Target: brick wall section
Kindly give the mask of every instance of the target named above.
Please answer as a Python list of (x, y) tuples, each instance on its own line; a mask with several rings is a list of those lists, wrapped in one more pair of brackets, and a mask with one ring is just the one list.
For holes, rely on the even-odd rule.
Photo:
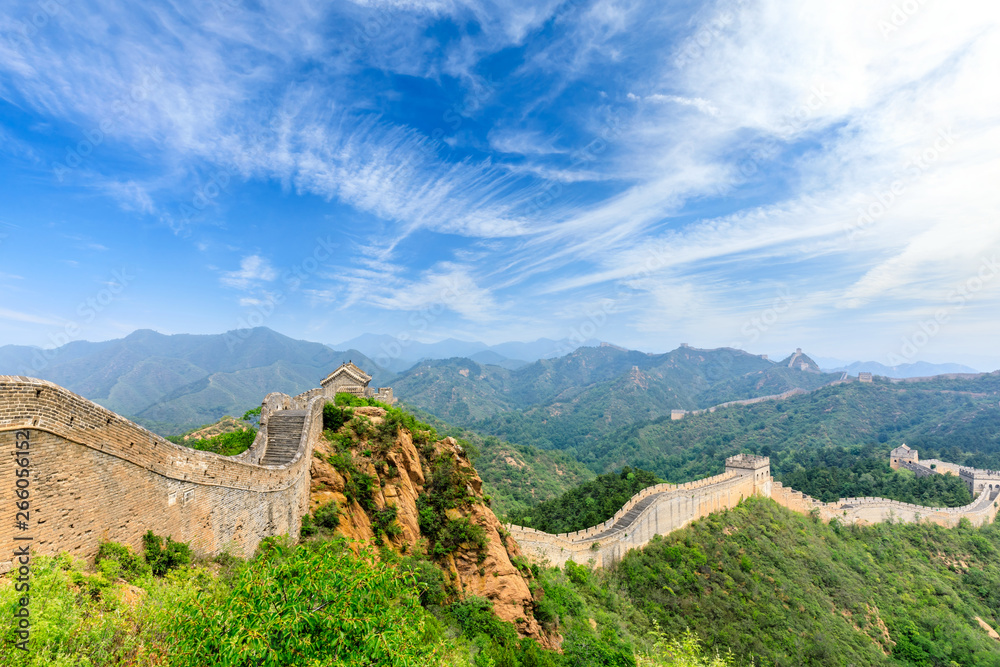
[[(833, 503), (824, 503), (773, 480), (770, 475), (769, 461), (765, 457), (737, 456), (726, 460), (726, 473), (681, 485), (664, 484), (648, 487), (634, 496), (608, 521), (584, 530), (554, 535), (530, 528), (513, 525), (508, 527), (512, 535), (527, 554), (561, 567), (568, 561), (586, 563), (590, 561), (599, 567), (619, 561), (629, 549), (643, 547), (656, 534), (667, 534), (711, 513), (735, 507), (742, 500), (752, 495), (764, 496), (793, 511), (807, 515), (815, 512), (825, 522), (835, 518), (846, 524), (870, 524), (890, 520), (904, 522), (926, 521), (949, 527), (957, 526), (964, 517), (977, 527), (993, 521), (1000, 507), (1000, 485), (986, 489), (969, 505), (956, 508), (933, 508), (879, 498), (845, 498)], [(655, 498), (627, 528), (613, 531), (615, 524), (639, 503), (651, 497)], [(954, 465), (935, 461), (942, 472), (949, 472)]]
[(773, 482), (771, 498), (788, 509), (803, 514), (809, 514), (815, 511), (822, 520), (829, 521), (835, 518), (842, 523), (866, 525), (891, 520), (901, 522), (930, 522), (946, 527), (956, 527), (964, 517), (975, 526), (981, 526), (992, 521), (996, 515), (1000, 506), (997, 490), (987, 489), (978, 495), (970, 505), (953, 508), (934, 508), (875, 497), (843, 498), (833, 503), (825, 503), (795, 490), (785, 487), (779, 482)]
[[(599, 567), (619, 561), (629, 549), (643, 547), (656, 534), (667, 534), (711, 513), (734, 507), (742, 500), (756, 493), (768, 495), (770, 488), (770, 475), (764, 479), (755, 475), (728, 471), (720, 475), (679, 485), (665, 484), (649, 487), (638, 493), (612, 518), (600, 525), (580, 531), (555, 535), (532, 529), (513, 525), (509, 527), (511, 534), (526, 553), (561, 567), (568, 561), (585, 563), (591, 560)], [(604, 535), (622, 517), (637, 504), (652, 496), (656, 499), (626, 528)]]
[(266, 446), (266, 420), (271, 411), (288, 407), (292, 399), (279, 393), (266, 397), (261, 422), (265, 425), (251, 449), (237, 457), (226, 457), (175, 445), (118, 415), (50, 382), (22, 377), (0, 375), (0, 498), (12, 498), (15, 478), (13, 456), (17, 431), (27, 432), (31, 446), (31, 530), (14, 531), (14, 504), (5, 502), (0, 517), (0, 570), (5, 569), (4, 556), (12, 552), (14, 533), (31, 535), (36, 553), (49, 554), (64, 550), (86, 558), (94, 555), (101, 540), (112, 540), (138, 547), (146, 530), (190, 542), (197, 555), (215, 555), (228, 548), (237, 555), (250, 555), (264, 536), (298, 532), (302, 515), (307, 512), (312, 444), (322, 429), (322, 397), (311, 402), (298, 453), (292, 463), (282, 467), (256, 465)]

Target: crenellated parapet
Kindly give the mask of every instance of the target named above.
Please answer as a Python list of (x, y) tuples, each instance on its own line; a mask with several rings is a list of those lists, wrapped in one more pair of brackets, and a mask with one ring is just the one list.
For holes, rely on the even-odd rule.
[[(148, 530), (190, 543), (197, 555), (211, 556), (230, 548), (238, 555), (251, 555), (263, 537), (282, 534), (298, 535), (302, 515), (307, 513), (312, 445), (321, 430), (324, 399), (315, 399), (301, 410), (298, 430), (285, 436), (286, 452), (283, 465), (261, 465), (270, 444), (267, 425), (281, 412), (290, 409), (293, 399), (282, 394), (269, 394), (262, 407), (261, 427), (251, 448), (239, 456), (227, 457), (174, 444), (117, 414), (52, 383), (40, 379), (0, 375), (0, 480), (15, 480), (13, 451), (28, 451), (31, 512), (23, 528), (16, 524), (12, 510), (0, 523), (0, 549), (10, 555), (15, 538), (27, 538), (36, 553), (70, 552), (85, 557), (94, 556), (101, 541), (112, 540), (140, 548), (142, 535)], [(0, 555), (0, 571), (6, 566)]]
[(560, 566), (570, 560), (581, 563), (592, 561), (598, 566), (617, 562), (629, 549), (643, 547), (654, 535), (669, 533), (711, 513), (734, 507), (743, 499), (758, 493), (755, 474), (763, 469), (769, 480), (769, 463), (763, 468), (744, 468), (729, 470), (719, 475), (678, 485), (670, 484), (655, 485), (638, 492), (612, 517), (601, 524), (579, 531), (554, 535), (530, 528), (513, 525), (509, 527), (511, 534), (526, 553)]
[[(867, 524), (888, 521), (912, 522), (925, 521), (951, 527), (956, 526), (964, 519), (977, 526), (993, 521), (1000, 505), (1000, 472), (968, 470), (968, 474), (984, 482), (969, 505), (953, 508), (923, 506), (876, 497), (844, 498), (832, 503), (825, 503), (771, 479), (769, 457), (739, 454), (726, 459), (723, 474), (679, 485), (665, 484), (651, 486), (634, 495), (614, 516), (599, 525), (569, 533), (551, 534), (531, 528), (512, 525), (509, 530), (527, 554), (560, 566), (569, 561), (603, 566), (618, 561), (628, 549), (642, 547), (655, 535), (667, 534), (711, 513), (732, 508), (744, 499), (754, 495), (767, 497), (790, 510), (829, 521), (835, 519), (846, 524)], [(905, 465), (919, 465), (916, 451), (908, 448), (902, 452)], [(937, 472), (951, 472), (955, 465), (934, 460), (923, 463), (936, 466)], [(935, 470), (928, 467), (927, 471), (933, 475)]]

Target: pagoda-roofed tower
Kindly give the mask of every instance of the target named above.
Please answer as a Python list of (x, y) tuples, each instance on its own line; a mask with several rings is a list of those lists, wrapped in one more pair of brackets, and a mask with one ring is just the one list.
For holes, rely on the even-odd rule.
[(326, 395), (332, 397), (341, 392), (367, 398), (373, 398), (391, 405), (394, 401), (392, 388), (379, 388), (378, 393), (368, 386), (373, 377), (350, 361), (342, 364), (325, 378), (320, 383)]

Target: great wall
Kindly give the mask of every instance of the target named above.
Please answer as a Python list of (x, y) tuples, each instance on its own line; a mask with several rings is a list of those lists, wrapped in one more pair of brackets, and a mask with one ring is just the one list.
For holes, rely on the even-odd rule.
[(868, 524), (886, 521), (913, 522), (925, 521), (948, 527), (957, 526), (963, 518), (976, 527), (992, 521), (998, 512), (1000, 489), (1000, 472), (959, 467), (942, 461), (926, 460), (919, 466), (917, 452), (904, 445), (892, 451), (889, 464), (894, 468), (920, 469), (921, 474), (959, 474), (974, 496), (973, 502), (963, 507), (937, 508), (917, 505), (881, 498), (843, 498), (835, 502), (825, 503), (786, 487), (771, 478), (769, 458), (742, 454), (727, 458), (723, 474), (679, 485), (663, 484), (648, 487), (634, 496), (609, 520), (597, 526), (574, 532), (554, 535), (526, 527), (511, 525), (507, 529), (526, 552), (560, 567), (568, 561), (582, 563), (591, 562), (598, 567), (617, 561), (629, 549), (643, 547), (656, 534), (664, 535), (716, 511), (733, 508), (742, 500), (753, 495), (764, 496), (795, 512), (816, 516), (825, 521), (835, 519), (845, 524)]
[[(101, 541), (110, 540), (139, 547), (146, 529), (190, 544), (197, 555), (212, 556), (227, 550), (236, 555), (250, 555), (265, 536), (300, 533), (301, 517), (309, 511), (311, 449), (321, 435), (323, 406), (340, 390), (393, 402), (391, 389), (368, 390), (369, 377), (352, 364), (343, 364), (316, 388), (294, 397), (279, 393), (269, 394), (262, 403), (260, 427), (252, 446), (240, 455), (228, 457), (175, 444), (90, 401), (48, 381), (18, 376), (0, 376), (0, 451), (0, 480), (8, 480), (13, 491), (16, 471), (28, 462), (30, 510), (0, 523), (0, 538), (6, 555), (14, 553), (13, 545), (28, 542), (36, 553), (68, 552), (88, 557), (95, 554)], [(954, 527), (963, 519), (980, 526), (997, 515), (1000, 472), (959, 467), (943, 461), (920, 461), (917, 453), (904, 445), (892, 451), (890, 464), (922, 474), (956, 473), (965, 481), (976, 500), (960, 508), (931, 508), (879, 498), (848, 498), (827, 504), (785, 487), (771, 478), (769, 458), (742, 454), (726, 459), (723, 474), (683, 484), (659, 484), (637, 493), (608, 521), (581, 531), (555, 535), (511, 524), (508, 530), (526, 553), (559, 566), (570, 560), (603, 566), (617, 561), (629, 549), (642, 547), (655, 535), (669, 533), (711, 513), (733, 507), (752, 495), (765, 496), (794, 511), (848, 524), (887, 521), (928, 521)], [(0, 574), (10, 569), (12, 561), (0, 560)]]

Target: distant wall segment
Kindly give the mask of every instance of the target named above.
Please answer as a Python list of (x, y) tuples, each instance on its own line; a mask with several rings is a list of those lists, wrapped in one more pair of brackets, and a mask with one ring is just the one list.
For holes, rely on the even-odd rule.
[(568, 561), (583, 563), (593, 560), (598, 567), (618, 561), (630, 549), (643, 547), (657, 534), (668, 534), (714, 512), (732, 508), (744, 499), (753, 495), (770, 495), (771, 483), (768, 457), (746, 457), (742, 456), (727, 459), (726, 471), (720, 475), (678, 485), (664, 484), (647, 487), (631, 498), (613, 517), (600, 525), (576, 532), (554, 535), (526, 527), (511, 525), (509, 530), (522, 549), (540, 559), (546, 559), (554, 565), (562, 566)]
[[(210, 556), (230, 548), (235, 555), (250, 555), (264, 536), (299, 532), (301, 516), (307, 512), (312, 444), (322, 428), (322, 398), (309, 402), (298, 452), (288, 466), (259, 466), (267, 445), (266, 424), (271, 412), (290, 407), (290, 397), (273, 393), (265, 399), (261, 419), (262, 427), (253, 446), (241, 456), (227, 457), (176, 445), (102, 407), (52, 383), (25, 377), (0, 375), (0, 497), (11, 498), (14, 488), (16, 442), (29, 442), (31, 510), (27, 531), (16, 528), (13, 502), (5, 504), (0, 522), (0, 547), (5, 555), (13, 552), (14, 536), (30, 536), (34, 552), (45, 554), (67, 551), (84, 557), (94, 556), (101, 541), (112, 540), (140, 548), (142, 535), (148, 530), (190, 543), (196, 554)], [(0, 571), (10, 567), (0, 554)]]
[[(957, 526), (963, 518), (978, 526), (991, 522), (996, 517), (1000, 503), (1000, 475), (993, 471), (969, 471), (965, 474), (982, 483), (973, 502), (967, 506), (954, 508), (932, 508), (880, 498), (847, 498), (831, 503), (824, 503), (772, 480), (768, 457), (740, 455), (726, 460), (726, 473), (681, 485), (664, 484), (648, 487), (634, 496), (609, 520), (599, 525), (579, 531), (554, 535), (526, 527), (511, 525), (509, 530), (525, 552), (561, 567), (568, 561), (583, 563), (591, 561), (599, 567), (618, 562), (629, 549), (643, 547), (657, 534), (667, 534), (711, 513), (731, 508), (752, 495), (764, 496), (795, 512), (817, 516), (825, 521), (836, 519), (846, 524), (869, 524), (887, 521), (913, 522), (926, 521), (949, 527)], [(934, 469), (926, 468), (928, 474), (950, 472), (958, 466), (944, 462), (927, 460), (922, 463), (935, 465)]]

